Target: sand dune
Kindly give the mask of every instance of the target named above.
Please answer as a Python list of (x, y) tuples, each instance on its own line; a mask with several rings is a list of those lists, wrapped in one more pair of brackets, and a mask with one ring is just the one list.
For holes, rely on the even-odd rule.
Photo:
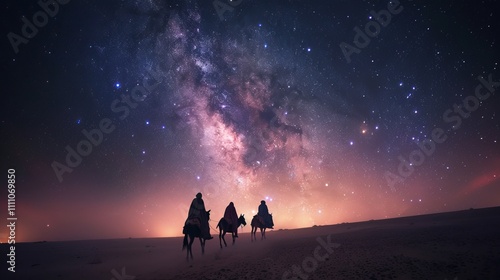
[[(186, 251), (181, 251), (183, 238), (129, 239), (31, 243), (21, 243), (16, 246), (16, 273), (7, 272), (5, 264), (2, 273), (2, 279), (152, 279), (500, 279), (500, 207), (384, 220), (380, 220), (289, 230), (276, 230), (268, 232), (266, 240), (251, 242), (248, 225), (233, 247), (229, 236), (227, 248), (220, 249), (218, 238), (207, 241), (206, 252), (202, 257), (199, 241), (195, 241), (193, 247), (194, 261), (186, 262)], [(1, 244), (1, 252), (7, 252), (7, 244)]]

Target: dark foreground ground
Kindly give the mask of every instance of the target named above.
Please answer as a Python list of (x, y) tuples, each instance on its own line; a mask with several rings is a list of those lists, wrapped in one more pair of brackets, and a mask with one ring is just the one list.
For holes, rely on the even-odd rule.
[(345, 224), (290, 230), (278, 230), (267, 233), (267, 239), (252, 242), (248, 233), (241, 234), (235, 245), (220, 250), (218, 238), (207, 242), (206, 253), (202, 257), (199, 242), (195, 242), (193, 250), (194, 260), (188, 263), (185, 258), (187, 253), (181, 250), (182, 238), (131, 239), (33, 243), (17, 244), (16, 249), (16, 273), (7, 272), (5, 260), (8, 253), (6, 243), (0, 246), (3, 257), (1, 279), (101, 279), (105, 280), (140, 279), (444, 279), (500, 279), (500, 207), (446, 213)]

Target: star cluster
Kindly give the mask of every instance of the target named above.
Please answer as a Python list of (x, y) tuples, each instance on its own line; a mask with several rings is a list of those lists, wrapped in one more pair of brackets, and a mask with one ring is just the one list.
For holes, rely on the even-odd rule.
[[(348, 63), (340, 45), (356, 40), (354, 28), (376, 21), (370, 12), (388, 8), (388, 3), (373, 1), (358, 3), (319, 1), (245, 1), (222, 14), (208, 1), (148, 1), (72, 2), (61, 7), (59, 13), (27, 45), (20, 45), (16, 55), (6, 40), (2, 57), (6, 90), (10, 93), (2, 111), (2, 135), (7, 135), (2, 166), (17, 169), (22, 190), (19, 206), (26, 220), (23, 240), (169, 236), (179, 235), (191, 199), (199, 190), (217, 220), (231, 200), (240, 214), (254, 215), (260, 200), (266, 200), (278, 228), (292, 228), (498, 205), (498, 178), (500, 174), (498, 96), (493, 92), (462, 120), (458, 129), (442, 115), (460, 105), (481, 83), (478, 77), (500, 79), (495, 35), (499, 30), (490, 1), (483, 4), (423, 1), (399, 1), (403, 8), (361, 52), (352, 54)], [(448, 140), (438, 144), (419, 166), (409, 165), (413, 172), (404, 177), (398, 169), (423, 142), (433, 137), (433, 129), (443, 127)], [(78, 153), (79, 142), (89, 139), (84, 132), (101, 128), (102, 137), (74, 167), (68, 163), (68, 146)], [(30, 15), (38, 8), (9, 2), (6, 32), (20, 32), (22, 12)], [(107, 133), (101, 121), (109, 120)]]

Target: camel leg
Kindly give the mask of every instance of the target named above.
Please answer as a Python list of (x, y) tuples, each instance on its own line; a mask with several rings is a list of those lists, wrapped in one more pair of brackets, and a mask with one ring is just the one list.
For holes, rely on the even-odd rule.
[(194, 237), (190, 236), (189, 237), (190, 240), (187, 248), (187, 261), (189, 261), (189, 257), (190, 257), (192, 261), (193, 260), (192, 247), (192, 245), (194, 241)]
[(190, 250), (189, 248), (190, 254), (191, 260), (195, 259), (193, 258), (192, 247), (193, 242), (194, 244), (195, 237), (192, 237), (191, 241), (190, 242)]
[(226, 231), (224, 231), (222, 237), (222, 238), (224, 242), (225, 247), (227, 247), (227, 244), (225, 239)]
[(191, 247), (191, 239), (189, 239), (189, 241), (190, 243), (188, 243), (187, 248), (187, 253), (186, 260), (189, 261), (189, 259)]
[(220, 247), (222, 250), (222, 229), (219, 230), (219, 235)]
[(200, 238), (200, 242), (202, 250), (202, 255), (204, 255), (205, 241), (205, 240), (200, 237), (199, 240)]

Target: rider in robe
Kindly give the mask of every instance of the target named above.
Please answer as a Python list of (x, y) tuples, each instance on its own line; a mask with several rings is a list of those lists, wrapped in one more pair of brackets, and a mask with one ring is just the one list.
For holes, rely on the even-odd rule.
[(265, 201), (263, 200), (262, 199), (261, 203), (258, 208), (258, 216), (261, 217), (264, 222), (264, 225), (269, 228), (273, 228), (273, 224), (272, 224), (268, 208)]
[(224, 215), (224, 218), (230, 226), (230, 230), (234, 233), (234, 237), (238, 237), (237, 231), (238, 227), (238, 216), (233, 202), (230, 202), (228, 206), (226, 207)]
[(200, 221), (200, 227), (202, 238), (208, 239), (212, 239), (213, 238), (210, 234), (210, 230), (208, 222), (208, 215), (207, 215), (203, 199), (202, 198), (202, 194), (197, 192), (196, 196), (191, 203), (188, 215), (188, 221), (189, 219), (198, 218)]

